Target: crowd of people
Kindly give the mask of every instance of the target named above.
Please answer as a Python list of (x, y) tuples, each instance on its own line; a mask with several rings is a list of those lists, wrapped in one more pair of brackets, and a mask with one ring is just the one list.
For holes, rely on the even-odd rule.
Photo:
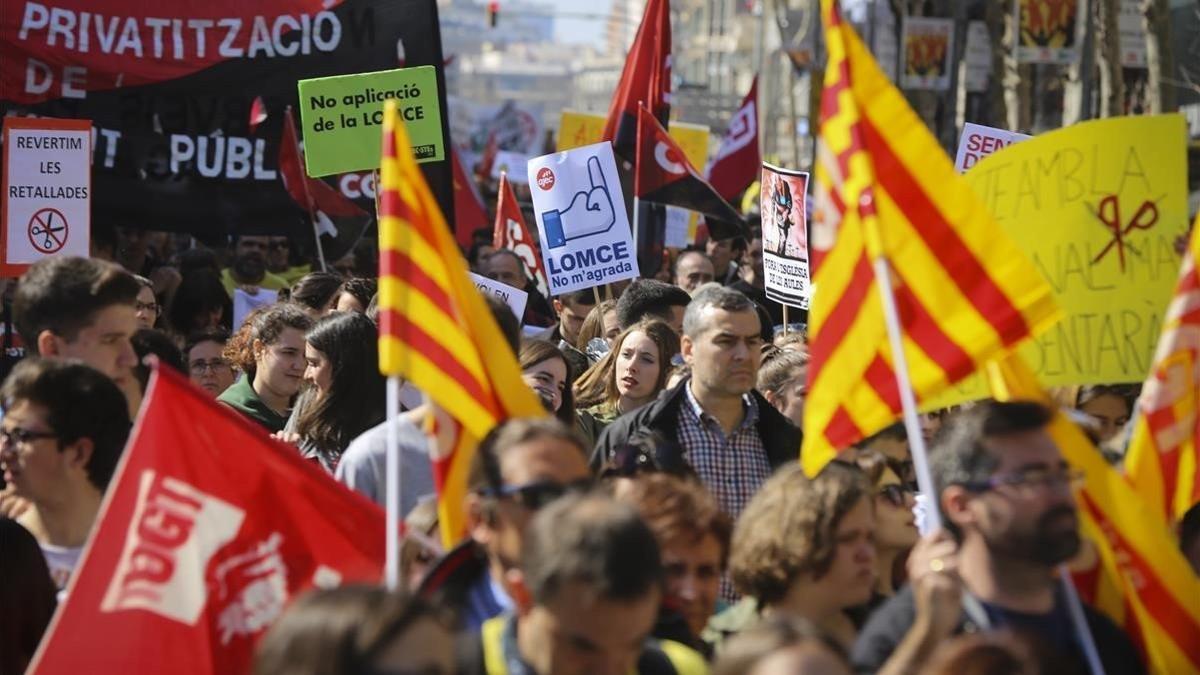
[[(369, 251), (339, 262), (339, 272), (315, 270), (292, 251), (287, 237), (240, 235), (226, 247), (180, 246), (177, 237), (127, 232), (89, 258), (57, 257), (35, 264), (6, 294), (13, 322), (5, 327), (26, 355), (6, 354), (1, 435), (0, 614), (9, 619), (0, 631), (0, 672), (19, 672), (27, 664), (78, 562), (147, 387), (151, 361), (178, 370), (218, 403), (251, 420), (350, 489), (384, 505), (388, 425), (395, 427), (402, 459), (401, 506), (407, 524), (401, 559), (402, 590), (353, 585), (300, 596), (261, 639), (254, 668), (260, 675), (377, 673), (604, 674), (1087, 673), (1083, 642), (1059, 582), (1060, 565), (1085, 564), (1072, 488), (1078, 481), (1047, 432), (1053, 411), (1037, 404), (983, 401), (923, 416), (936, 488), (923, 505), (940, 511), (944, 528), (921, 534), (912, 458), (903, 426), (890, 427), (845, 452), (813, 478), (799, 467), (808, 356), (804, 330), (781, 325), (780, 307), (763, 295), (762, 240), (752, 227), (749, 238), (711, 242), (676, 253), (663, 277), (545, 298), (517, 256), (480, 243), (466, 255), (474, 271), (531, 293), (526, 317), (491, 297), (486, 303), (507, 341), (490, 347), (510, 354), (549, 415), (505, 420), (480, 442), (470, 467), (466, 533), (449, 551), (440, 546), (425, 405), (419, 392), (406, 391), (404, 415), (385, 419), (385, 379), (379, 374), (374, 270)], [(1062, 404), (1089, 416), (1098, 452), (1119, 463), (1137, 391), (1112, 385), (1059, 392)], [(1107, 673), (1139, 673), (1146, 668), (1134, 642), (1105, 616), (1085, 607), (1087, 625)], [(1200, 509), (1192, 508), (1180, 531), (1182, 549), (1200, 573)]]

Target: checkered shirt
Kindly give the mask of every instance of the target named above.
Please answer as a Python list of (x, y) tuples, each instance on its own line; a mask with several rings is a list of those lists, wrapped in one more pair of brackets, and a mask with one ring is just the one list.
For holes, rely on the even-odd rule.
[(689, 383), (685, 388), (686, 404), (680, 406), (678, 421), (678, 439), (687, 461), (696, 471), (703, 483), (715, 497), (722, 510), (735, 520), (752, 497), (773, 472), (756, 425), (759, 415), (758, 403), (749, 395), (743, 396), (744, 416), (738, 428), (730, 435), (725, 434), (718, 420), (704, 411), (692, 393)]

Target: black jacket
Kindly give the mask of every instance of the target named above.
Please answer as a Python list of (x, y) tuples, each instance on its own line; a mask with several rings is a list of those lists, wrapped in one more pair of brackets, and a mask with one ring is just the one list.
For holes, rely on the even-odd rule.
[[(593, 470), (599, 471), (616, 450), (640, 432), (657, 431), (668, 439), (668, 444), (660, 449), (659, 463), (666, 466), (677, 466), (684, 462), (684, 451), (678, 442), (677, 425), (680, 406), (686, 403), (685, 387), (689, 385), (690, 379), (664, 392), (655, 400), (614, 420), (599, 437), (591, 461)], [(790, 461), (799, 460), (802, 432), (779, 412), (756, 391), (751, 391), (758, 405), (757, 428), (772, 470)]]

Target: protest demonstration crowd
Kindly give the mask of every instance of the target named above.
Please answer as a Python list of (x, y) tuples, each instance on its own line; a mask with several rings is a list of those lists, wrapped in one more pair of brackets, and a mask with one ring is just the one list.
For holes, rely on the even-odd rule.
[[(647, 0), (602, 129), (591, 139), (495, 172), (495, 138), (470, 162), (448, 141), (443, 58), (432, 0), (281, 2), (246, 11), (227, 3), (189, 19), (159, 19), (114, 0), (107, 15), (85, 3), (4, 2), (0, 30), (4, 105), (3, 351), (0, 355), (0, 673), (508, 674), (997, 675), (1200, 673), (1200, 236), (1183, 114), (1108, 115), (1030, 136), (964, 121), (957, 162), (887, 73), (836, 0), (809, 3), (820, 45), (811, 172), (763, 161), (756, 82), (732, 118), (710, 165), (696, 164), (674, 136), (670, 1)], [(216, 88), (287, 79), (250, 106), (246, 137), (123, 130), (104, 113), (123, 89), (142, 89), (147, 111), (171, 77)], [(391, 29), (403, 23), (399, 60), (342, 61), (340, 43)], [(958, 70), (934, 17), (917, 18), (900, 49)], [(1049, 37), (1026, 23), (1059, 10), (1074, 15), (1094, 2), (1005, 2), (1032, 41)], [(310, 60), (305, 78), (276, 77), (263, 56)], [(322, 178), (342, 175), (374, 188), (356, 201)], [(222, 230), (140, 225), (168, 220), (230, 224)], [(119, 72), (123, 50), (153, 63)], [(482, 223), (463, 220), (482, 187)]]

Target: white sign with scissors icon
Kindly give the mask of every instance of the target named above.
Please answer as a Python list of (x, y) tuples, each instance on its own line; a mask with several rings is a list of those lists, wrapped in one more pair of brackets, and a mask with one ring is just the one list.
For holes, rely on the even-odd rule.
[(0, 209), (3, 213), (4, 233), (0, 243), (0, 272), (7, 276), (22, 274), (29, 265), (46, 257), (65, 255), (85, 256), (89, 255), (91, 180), (91, 122), (87, 120), (7, 117), (3, 125), (3, 194), (0, 198)]

